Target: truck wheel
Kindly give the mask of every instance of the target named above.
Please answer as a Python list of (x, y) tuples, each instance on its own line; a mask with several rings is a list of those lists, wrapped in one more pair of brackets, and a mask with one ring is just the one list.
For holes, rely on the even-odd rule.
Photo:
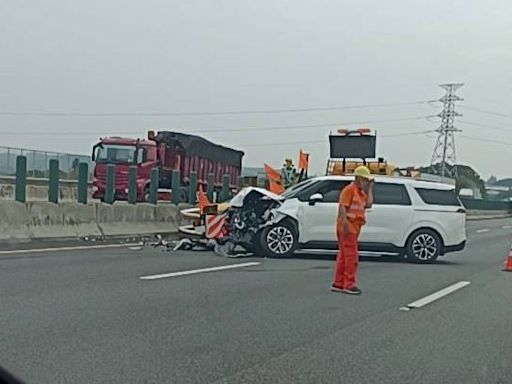
[(406, 250), (408, 259), (415, 263), (426, 264), (435, 262), (438, 257), (441, 253), (443, 245), (440, 236), (434, 231), (426, 228), (424, 229), (420, 229), (413, 233), (409, 238), (406, 245)]
[(147, 186), (144, 190), (143, 198), (143, 202), (149, 202), (150, 192), (149, 186)]
[(298, 233), (290, 221), (284, 220), (276, 224), (266, 227), (261, 231), (260, 242), (261, 249), (266, 257), (287, 257), (292, 256), (298, 244)]

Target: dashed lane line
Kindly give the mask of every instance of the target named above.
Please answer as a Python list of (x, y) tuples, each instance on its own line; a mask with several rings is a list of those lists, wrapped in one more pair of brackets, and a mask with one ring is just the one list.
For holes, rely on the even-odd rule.
[(408, 304), (404, 307), (400, 308), (400, 310), (404, 310), (421, 308), (452, 293), (453, 293), (471, 284), (471, 281), (461, 281), (456, 283), (438, 291), (431, 294), (413, 302)]
[(46, 248), (24, 249), (12, 250), (0, 251), (0, 255), (20, 254), (33, 253), (47, 252), (68, 251), (85, 250), (96, 249), (119, 248), (132, 247), (138, 245), (137, 243), (127, 243), (125, 244), (112, 244), (98, 245), (76, 246), (72, 246), (56, 247)]
[(167, 273), (154, 275), (142, 276), (139, 278), (142, 280), (154, 280), (166, 278), (197, 274), (201, 273), (214, 272), (224, 270), (254, 266), (262, 264), (259, 262), (246, 262), (248, 263), (243, 263), (227, 265), (200, 269), (191, 270), (176, 272)]

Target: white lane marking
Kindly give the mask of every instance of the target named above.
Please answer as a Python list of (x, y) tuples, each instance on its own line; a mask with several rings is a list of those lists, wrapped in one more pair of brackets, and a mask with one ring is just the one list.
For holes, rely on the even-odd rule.
[(508, 225), (504, 225), (503, 227), (502, 225), (502, 229), (511, 229), (512, 227), (512, 226)]
[(201, 273), (211, 272), (232, 269), (260, 265), (260, 262), (248, 262), (246, 263), (234, 264), (215, 267), (184, 271), (168, 273), (155, 275), (143, 276), (140, 277), (141, 280), (153, 280), (174, 277), (189, 275)]
[(477, 233), (485, 233), (490, 231), (491, 230), (486, 228), (484, 229), (480, 229), (475, 232)]
[(5, 251), (0, 251), (0, 255), (2, 255), (32, 253), (46, 252), (65, 251), (85, 250), (94, 249), (119, 248), (129, 247), (139, 245), (136, 243), (128, 243), (124, 244), (113, 244), (99, 245), (79, 246), (57, 247), (48, 248), (30, 249), (11, 250)]
[(409, 304), (405, 307), (412, 308), (420, 308), (437, 300), (447, 295), (465, 287), (472, 283), (468, 281), (461, 281), (436, 292)]

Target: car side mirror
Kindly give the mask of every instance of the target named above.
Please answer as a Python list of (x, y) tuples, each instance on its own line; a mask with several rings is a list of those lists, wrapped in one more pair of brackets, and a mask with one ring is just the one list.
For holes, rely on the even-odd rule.
[(320, 193), (316, 193), (312, 195), (311, 195), (309, 199), (309, 205), (314, 205), (318, 202), (323, 201), (323, 195)]

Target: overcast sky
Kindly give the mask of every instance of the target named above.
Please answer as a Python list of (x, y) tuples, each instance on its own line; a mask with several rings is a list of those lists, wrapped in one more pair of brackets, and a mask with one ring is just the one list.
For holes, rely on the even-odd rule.
[[(200, 134), (213, 141), (246, 151), (244, 165), (261, 166), (265, 161), (279, 167), (284, 157), (297, 157), (300, 147), (311, 153), (314, 171), (324, 171), (328, 152), (328, 132), (341, 127), (367, 126), (378, 131), (378, 154), (400, 166), (429, 164), (436, 135), (392, 136), (398, 134), (436, 129), (439, 123), (436, 118), (422, 119), (441, 111), (440, 104), (401, 104), (436, 99), (444, 94), (438, 84), (446, 82), (465, 82), (459, 93), (465, 100), (458, 109), (464, 115), (456, 125), (463, 130), (456, 138), (458, 162), (473, 166), (483, 175), (511, 176), (512, 124), (512, 3), (504, 1), (323, 0), (150, 0), (26, 1), (0, 0), (0, 112), (62, 112), (103, 113), (202, 112), (288, 109), (397, 103), (403, 105), (323, 111), (266, 114), (79, 117), (33, 116), (0, 116), (0, 145), (88, 154), (99, 136), (113, 134), (144, 136), (148, 129), (181, 131)], [(291, 125), (334, 124), (329, 127), (290, 128)], [(467, 107), (508, 114), (501, 116), (478, 112)], [(244, 130), (235, 132), (219, 132), (230, 129)], [(348, 123), (374, 121), (364, 124)]]

